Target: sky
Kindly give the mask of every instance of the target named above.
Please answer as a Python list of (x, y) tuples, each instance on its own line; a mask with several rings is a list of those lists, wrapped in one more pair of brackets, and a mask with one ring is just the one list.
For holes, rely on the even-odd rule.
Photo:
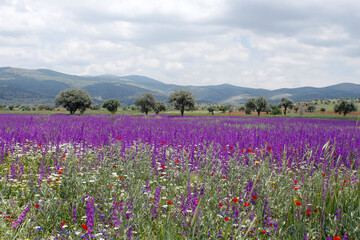
[(101, 0), (0, 0), (0, 67), (6, 66), (33, 69), (46, 68), (70, 74), (83, 75), (95, 75), (110, 74), (119, 76), (134, 75), (143, 75), (167, 83), (182, 85), (216, 85), (226, 83), (244, 87), (272, 89), (307, 86), (322, 87), (344, 82), (360, 83), (360, 0), (354, 0), (212, 0)]

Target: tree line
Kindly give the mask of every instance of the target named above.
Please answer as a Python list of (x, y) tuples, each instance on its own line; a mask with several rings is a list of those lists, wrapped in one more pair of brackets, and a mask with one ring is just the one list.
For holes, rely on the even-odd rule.
[[(72, 116), (78, 109), (82, 115), (86, 109), (91, 107), (92, 99), (88, 92), (82, 89), (66, 89), (58, 94), (55, 99), (55, 106), (62, 106), (67, 109)], [(185, 115), (184, 114), (185, 110), (193, 110), (195, 106), (195, 98), (194, 94), (187, 90), (176, 90), (170, 94), (168, 98), (169, 103), (176, 109), (180, 111), (181, 116)], [(166, 110), (166, 106), (164, 102), (157, 101), (151, 93), (144, 93), (142, 96), (135, 99), (135, 105), (139, 107), (141, 112), (148, 115), (149, 111), (153, 110), (157, 114), (161, 112)], [(108, 99), (103, 102), (102, 107), (106, 109), (114, 115), (118, 109), (121, 105), (119, 99)]]
[[(270, 105), (264, 96), (257, 98), (248, 98), (243, 107), (238, 110), (245, 111), (246, 114), (251, 114), (254, 110), (259, 117), (261, 112), (270, 113), (274, 115), (278, 114), (282, 114), (286, 115), (289, 110), (294, 109), (301, 114), (305, 111), (304, 105), (298, 107), (290, 98), (283, 97), (277, 105)], [(89, 93), (81, 89), (68, 89), (59, 93), (55, 98), (56, 106), (62, 106), (68, 110), (73, 115), (78, 109), (81, 114), (85, 112), (86, 109), (91, 107), (92, 99), (89, 94)], [(176, 90), (169, 95), (168, 100), (170, 104), (177, 110), (179, 110), (182, 117), (185, 111), (194, 110), (195, 106), (195, 98), (194, 94), (187, 90)], [(162, 111), (166, 111), (166, 107), (165, 103), (157, 100), (155, 98), (151, 93), (144, 93), (143, 95), (135, 99), (135, 106), (139, 107), (141, 112), (147, 115), (150, 111), (154, 111), (157, 114)], [(334, 112), (345, 115), (351, 112), (357, 111), (356, 105), (352, 102), (345, 99), (340, 99), (334, 106)], [(103, 102), (102, 107), (106, 109), (114, 115), (121, 105), (119, 99), (108, 99)], [(316, 108), (314, 104), (306, 104), (306, 111), (314, 113)], [(227, 106), (222, 105), (217, 109), (222, 112), (231, 111), (233, 110)], [(215, 110), (215, 107), (209, 106), (208, 111), (213, 114)], [(324, 112), (325, 108), (320, 109), (320, 111)]]

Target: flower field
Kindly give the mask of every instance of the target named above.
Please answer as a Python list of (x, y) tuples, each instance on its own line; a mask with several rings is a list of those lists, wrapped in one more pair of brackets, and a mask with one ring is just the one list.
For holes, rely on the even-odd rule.
[(57, 115), (31, 115), (1, 114), (0, 119), (0, 239), (337, 239), (360, 239), (360, 176), (358, 172), (360, 156), (360, 128), (354, 120), (333, 120), (237, 117), (116, 116), (114, 121), (103, 115), (79, 116)]

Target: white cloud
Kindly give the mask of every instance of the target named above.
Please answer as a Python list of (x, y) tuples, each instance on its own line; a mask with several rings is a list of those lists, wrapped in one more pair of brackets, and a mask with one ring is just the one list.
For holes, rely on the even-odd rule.
[(309, 85), (324, 86), (341, 82), (359, 82), (360, 54), (360, 31), (358, 27), (360, 2), (355, 0), (335, 1), (315, 0), (278, 0), (267, 2), (256, 0), (187, 0), (174, 2), (166, 0), (144, 0), (124, 1), (107, 0), (100, 2), (95, 0), (81, 1), (65, 0), (61, 1), (29, 0), (2, 0), (0, 4), (0, 66), (8, 66), (28, 68), (48, 68), (72, 74), (113, 74), (118, 75), (141, 74), (169, 83), (185, 85), (204, 85), (228, 83), (246, 87), (267, 88), (296, 87)]

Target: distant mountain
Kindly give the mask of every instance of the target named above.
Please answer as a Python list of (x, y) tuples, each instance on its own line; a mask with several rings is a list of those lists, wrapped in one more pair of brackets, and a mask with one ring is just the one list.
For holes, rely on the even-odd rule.
[(187, 89), (195, 94), (197, 102), (208, 103), (231, 104), (244, 103), (247, 98), (263, 96), (271, 102), (276, 103), (283, 97), (287, 97), (297, 102), (325, 98), (360, 97), (360, 84), (344, 83), (321, 88), (310, 87), (292, 88), (286, 88), (274, 90), (258, 89), (241, 87), (228, 84), (201, 86), (183, 86), (172, 84), (166, 84), (160, 81), (143, 76), (133, 75), (120, 77), (112, 75), (88, 76), (79, 76), (66, 74), (47, 69), (40, 69), (34, 70), (5, 67), (0, 68), (0, 104), (35, 104), (54, 103), (55, 96), (60, 92), (68, 88), (81, 88), (87, 91), (93, 97), (94, 101), (99, 103), (110, 98), (118, 98), (122, 104), (128, 105), (133, 103), (135, 98), (146, 92), (150, 92), (159, 100), (166, 101), (169, 94), (173, 91), (179, 89)]

